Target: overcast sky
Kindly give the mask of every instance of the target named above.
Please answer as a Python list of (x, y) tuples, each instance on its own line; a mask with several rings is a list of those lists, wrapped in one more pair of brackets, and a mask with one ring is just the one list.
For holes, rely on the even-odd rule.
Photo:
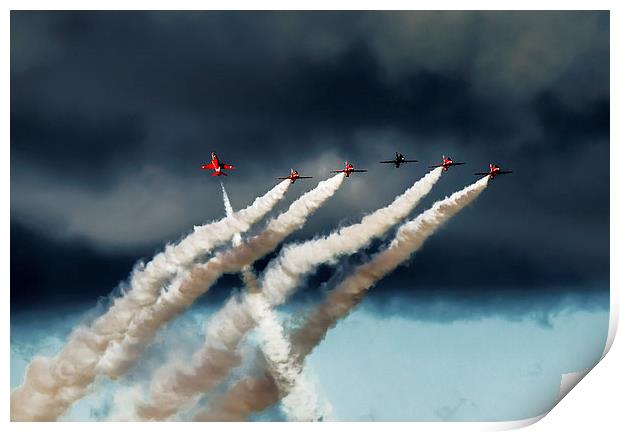
[[(516, 172), (495, 180), (474, 205), (461, 213), (429, 241), (411, 266), (400, 269), (386, 282), (386, 292), (393, 296), (414, 290), (437, 296), (437, 288), (461, 298), (511, 295), (517, 298), (591, 292), (597, 295), (609, 289), (609, 14), (605, 12), (381, 12), (278, 13), (174, 12), (11, 12), (11, 306), (28, 309), (48, 302), (91, 301), (110, 292), (130, 271), (137, 259), (148, 257), (198, 224), (224, 215), (219, 182), (198, 168), (214, 150), (239, 168), (224, 180), (234, 208), (242, 208), (274, 185), (273, 176), (286, 175), (291, 166), (315, 178), (292, 186), (279, 211), (347, 160), (370, 172), (349, 178), (334, 198), (293, 239), (323, 234), (393, 200), (445, 154), (467, 163), (446, 173), (421, 208), (474, 181), (473, 172), (486, 169), (491, 161)], [(376, 163), (398, 151), (421, 162), (396, 169)], [(318, 283), (332, 275), (328, 272), (314, 281)], [(220, 285), (237, 283), (228, 277)]]

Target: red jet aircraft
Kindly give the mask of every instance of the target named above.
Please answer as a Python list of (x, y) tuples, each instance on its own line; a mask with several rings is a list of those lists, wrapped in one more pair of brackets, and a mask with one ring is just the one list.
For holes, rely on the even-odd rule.
[(429, 166), (431, 167), (428, 168), (432, 168), (443, 167), (443, 170), (446, 171), (453, 166), (466, 164), (463, 162), (454, 162), (451, 158), (444, 156), (442, 156), (443, 161), (442, 164)]
[(494, 179), (496, 175), (513, 173), (511, 172), (513, 171), (505, 171), (501, 170), (500, 166), (490, 163), (489, 166), (489, 172), (483, 173), (475, 173), (475, 175), (480, 175), (484, 176), (488, 175), (490, 179)]
[(235, 169), (234, 165), (230, 165), (220, 162), (215, 152), (212, 152), (211, 157), (211, 163), (202, 165), (201, 168), (203, 170), (214, 170), (216, 171), (210, 175), (213, 176), (223, 176), (221, 175), (227, 176), (227, 174), (221, 170), (227, 169), (225, 170)]
[(282, 180), (289, 179), (292, 185), (296, 180), (301, 179), (306, 179), (313, 178), (310, 176), (300, 176), (298, 172), (298, 171), (295, 170), (291, 168), (291, 172), (289, 176), (285, 177), (276, 177), (276, 179), (280, 179)]
[(354, 169), (353, 165), (346, 161), (345, 164), (345, 168), (342, 170), (329, 171), (332, 173), (344, 173), (346, 177), (349, 177), (351, 173), (356, 172), (367, 172), (367, 170), (362, 170)]

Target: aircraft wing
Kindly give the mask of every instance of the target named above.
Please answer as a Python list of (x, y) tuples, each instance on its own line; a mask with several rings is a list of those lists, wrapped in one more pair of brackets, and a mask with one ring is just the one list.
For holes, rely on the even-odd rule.
[(351, 170), (351, 172), (367, 172), (367, 170), (362, 170), (355, 169)]
[(401, 163), (407, 163), (420, 162), (417, 160), (403, 160), (405, 161), (401, 161)]
[(214, 169), (216, 168), (214, 167), (213, 163), (208, 163), (210, 164), (205, 165), (203, 169), (207, 170)]
[(428, 167), (431, 168), (443, 167), (443, 164), (438, 164), (440, 165), (432, 165)]
[(488, 175), (491, 173), (486, 172), (488, 173), (474, 173), (474, 175), (481, 175), (486, 176), (484, 175)]
[(330, 171), (330, 173), (342, 173), (345, 171), (343, 170), (333, 170), (335, 171)]
[(276, 179), (282, 179), (280, 180), (290, 179), (290, 177), (276, 177)]
[(395, 161), (391, 160), (389, 161), (381, 161), (378, 163), (385, 163), (383, 164), (388, 163), (394, 163), (392, 164), (396, 163)]
[(496, 175), (499, 174), (505, 174), (514, 173), (511, 171), (500, 171), (496, 173)]
[(232, 165), (226, 164), (222, 164), (222, 168), (227, 169), (234, 169), (236, 168)]
[(452, 165), (463, 165), (466, 163), (462, 162), (453, 162)]
[(306, 179), (313, 178), (312, 176), (299, 176), (298, 179)]

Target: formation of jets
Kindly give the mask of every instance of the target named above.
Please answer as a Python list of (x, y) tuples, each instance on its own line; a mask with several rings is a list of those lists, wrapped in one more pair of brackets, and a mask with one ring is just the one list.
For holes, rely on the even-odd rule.
[[(236, 168), (232, 165), (226, 164), (220, 161), (215, 152), (211, 152), (211, 163), (207, 164), (201, 165), (201, 169), (214, 171), (210, 176), (228, 176), (223, 170), (231, 170)], [(512, 171), (502, 170), (499, 165), (490, 163), (488, 172), (475, 173), (475, 175), (485, 176), (489, 176), (490, 179), (494, 179), (497, 175), (513, 173)], [(379, 163), (386, 164), (394, 164), (395, 168), (399, 168), (401, 164), (419, 162), (416, 160), (409, 160), (401, 153), (396, 152), (394, 160), (379, 161)], [(369, 171), (365, 169), (355, 169), (353, 165), (349, 161), (345, 161), (344, 169), (340, 170), (332, 170), (331, 173), (343, 173), (347, 178), (353, 173), (361, 173)], [(466, 164), (463, 162), (454, 162), (450, 157), (442, 156), (442, 163), (429, 166), (429, 168), (435, 168), (442, 167), (444, 171), (448, 171), (450, 167)], [(304, 179), (313, 178), (310, 176), (301, 176), (298, 171), (291, 168), (290, 174), (285, 177), (276, 177), (276, 179), (284, 180), (288, 179), (292, 184), (299, 179)]]

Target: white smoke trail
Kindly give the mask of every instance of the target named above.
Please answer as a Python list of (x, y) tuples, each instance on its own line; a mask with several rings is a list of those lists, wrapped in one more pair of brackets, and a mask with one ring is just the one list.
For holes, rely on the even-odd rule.
[[(354, 252), (365, 245), (375, 236), (384, 234), (388, 229), (408, 215), (421, 198), (427, 194), (438, 179), (442, 171), (436, 168), (394, 201), (391, 205), (363, 218), (360, 224), (344, 228), (334, 237), (330, 236), (315, 243), (309, 243), (288, 249), (278, 264), (269, 267), (263, 279), (261, 296), (265, 297), (264, 304), (281, 305), (298, 284), (302, 276), (315, 268), (321, 262), (330, 261), (343, 254)], [(299, 421), (312, 421), (324, 415), (313, 402), (318, 400), (309, 382), (298, 365), (290, 360), (291, 350), (281, 322), (272, 310), (265, 311), (262, 306), (256, 307), (262, 302), (253, 302), (251, 311), (263, 338), (263, 352), (280, 393), (288, 395), (283, 400), (283, 409), (289, 419)], [(286, 275), (291, 280), (282, 282)]]
[(337, 191), (344, 178), (340, 174), (322, 182), (315, 188), (297, 199), (288, 210), (272, 220), (262, 232), (230, 250), (216, 255), (205, 263), (195, 265), (192, 270), (179, 274), (155, 303), (144, 308), (135, 317), (128, 331), (121, 340), (112, 342), (97, 364), (99, 372), (116, 378), (126, 372), (129, 367), (133, 365), (143, 346), (150, 341), (160, 327), (193, 303), (200, 295), (204, 294), (223, 273), (236, 273), (271, 251), (292, 232), (302, 227), (310, 215)]
[[(285, 411), (289, 418), (297, 420), (311, 420), (317, 418), (324, 417), (325, 413), (321, 412), (319, 408), (319, 402), (312, 390), (311, 383), (307, 381), (300, 370), (279, 370), (277, 365), (282, 365), (287, 359), (278, 358), (278, 353), (289, 352), (288, 341), (284, 335), (284, 329), (276, 313), (265, 301), (264, 296), (254, 296), (255, 301), (252, 307), (254, 320), (260, 315), (259, 328), (265, 342), (263, 349), (263, 356), (268, 361), (272, 358), (276, 360), (272, 365), (272, 374), (276, 379), (279, 387), (289, 395), (285, 400), (293, 399), (295, 404), (285, 404)], [(228, 215), (232, 214), (232, 207), (223, 183), (221, 183), (225, 207)], [(243, 271), (244, 280), (257, 281), (253, 271), (247, 267)], [(233, 243), (241, 241), (240, 233), (233, 239)], [(290, 381), (289, 377), (295, 377), (294, 381)], [(303, 406), (303, 411), (295, 408)], [(148, 412), (143, 408), (142, 413)], [(152, 415), (157, 412), (151, 410)]]
[[(242, 269), (242, 279), (246, 287), (252, 291), (258, 290), (258, 283), (257, 278), (253, 270), (251, 264)], [(223, 182), (220, 182), (222, 190), (225, 209), (227, 217), (234, 217), (234, 211), (227, 193), (225, 188)], [(240, 231), (233, 236), (232, 243), (233, 246), (236, 247), (240, 245), (242, 241), (242, 237)]]
[(290, 343), (285, 335), (284, 327), (276, 313), (263, 295), (257, 294), (248, 296), (248, 300), (253, 320), (258, 323), (258, 330), (262, 340), (261, 345), (263, 356), (280, 394), (286, 394), (283, 403), (283, 409), (288, 419), (294, 421), (312, 421), (325, 416), (326, 413), (322, 412), (313, 384), (304, 375), (298, 364), (290, 361), (288, 357), (291, 351)]
[[(360, 266), (329, 293), (327, 299), (312, 313), (307, 318), (303, 326), (291, 334), (289, 345), (293, 347), (284, 369), (290, 371), (303, 370), (303, 364), (306, 357), (320, 342), (334, 325), (345, 316), (362, 300), (365, 293), (380, 280), (412, 256), (437, 229), (459, 211), (474, 200), (488, 185), (488, 177), (484, 177), (475, 183), (441, 201), (437, 202), (429, 209), (413, 220), (400, 227), (394, 239), (386, 249), (374, 255), (370, 261)], [(274, 404), (281, 398), (294, 398), (287, 403), (297, 409), (295, 395), (288, 395), (278, 383), (269, 366), (260, 378), (245, 378), (234, 383), (226, 394), (218, 400), (212, 402), (208, 409), (196, 415), (195, 420), (219, 421), (229, 419), (238, 421), (245, 420), (253, 412), (259, 412)], [(235, 405), (234, 400), (242, 400), (245, 404)]]
[[(323, 181), (314, 189), (306, 193), (292, 204), (287, 212), (272, 220), (263, 232), (225, 254), (216, 256), (203, 265), (197, 265), (191, 273), (182, 280), (175, 280), (168, 291), (159, 299), (162, 301), (145, 311), (140, 323), (137, 327), (140, 333), (130, 335), (107, 352), (99, 363), (99, 367), (105, 370), (107, 375), (116, 376), (124, 372), (133, 362), (145, 340), (149, 340), (153, 333), (152, 327), (158, 328), (162, 322), (166, 322), (180, 310), (188, 306), (214, 282), (223, 272), (237, 272), (274, 249), (286, 236), (303, 225), (309, 216), (334, 194), (341, 185), (344, 178), (340, 173), (331, 178)], [(170, 404), (180, 407), (188, 400), (179, 386), (161, 394), (157, 391), (163, 387), (155, 383), (151, 386), (152, 398), (158, 403), (138, 407), (138, 417), (148, 419), (161, 419)], [(250, 292), (258, 290), (258, 285), (254, 275), (244, 271), (244, 280)], [(224, 361), (231, 357), (219, 347), (214, 347), (208, 350), (209, 354)], [(193, 377), (186, 382), (189, 389), (201, 379)], [(164, 366), (155, 376), (164, 376), (169, 367)], [(221, 315), (229, 313), (236, 315), (236, 310), (224, 310)], [(212, 328), (222, 328), (216, 324), (208, 327), (208, 335)], [(179, 381), (185, 381), (182, 372), (178, 375)]]
[[(234, 218), (234, 211), (232, 207), (231, 203), (226, 190), (222, 181), (220, 181), (221, 189), (222, 189), (223, 199), (226, 215), (229, 218)], [(232, 239), (232, 245), (236, 247), (241, 243), (242, 239), (241, 232), (236, 232)]]
[(231, 217), (234, 213), (231, 203), (225, 188), (223, 182), (220, 181), (220, 183), (222, 191), (224, 204), (227, 217)]
[[(154, 393), (160, 396), (159, 406), (152, 406), (145, 404), (140, 398), (134, 398), (133, 402), (129, 408), (131, 410), (135, 409), (128, 418), (140, 420), (163, 420), (170, 415), (165, 408), (167, 404), (161, 400), (161, 393)], [(251, 264), (243, 268), (241, 274), (245, 285), (250, 291), (254, 291), (258, 290), (258, 283), (257, 278), (253, 270)], [(222, 181), (220, 182), (223, 198), (224, 205), (227, 217), (234, 217), (234, 212), (229, 197)], [(240, 245), (242, 241), (241, 233), (237, 233), (233, 238), (232, 243), (235, 247)], [(214, 352), (210, 355), (214, 357), (220, 355), (226, 356), (226, 352)], [(174, 394), (166, 392), (162, 394), (168, 398), (174, 398)], [(192, 385), (190, 380), (184, 387)], [(225, 358), (220, 358), (221, 362)]]
[(112, 342), (126, 337), (126, 332), (135, 327), (135, 318), (143, 310), (158, 304), (158, 296), (163, 285), (171, 277), (192, 264), (197, 257), (230, 239), (235, 233), (247, 230), (251, 224), (259, 220), (282, 198), (291, 183), (283, 181), (265, 195), (256, 199), (251, 206), (217, 222), (198, 228), (177, 245), (169, 246), (144, 267), (134, 271), (131, 278), (129, 291), (122, 297), (118, 298), (106, 313), (88, 327), (79, 327), (73, 332), (63, 350), (54, 358), (35, 357), (27, 368), (23, 384), (11, 394), (11, 419), (15, 421), (48, 421), (56, 419), (74, 402), (86, 394), (88, 387), (101, 370), (98, 366), (101, 356), (109, 349)]
[[(233, 218), (228, 217), (215, 222), (194, 228), (194, 232), (177, 244), (167, 246), (163, 252), (157, 255), (145, 266), (134, 269), (129, 284), (129, 289), (122, 297), (115, 299), (114, 303), (107, 312), (92, 323), (90, 328), (80, 327), (74, 331), (63, 350), (54, 358), (35, 357), (29, 366), (23, 384), (11, 394), (11, 419), (18, 421), (39, 420), (44, 421), (55, 420), (75, 400), (79, 399), (96, 374), (95, 369), (98, 359), (105, 351), (110, 341), (122, 337), (129, 327), (134, 314), (142, 308), (156, 301), (164, 284), (180, 270), (189, 267), (198, 257), (229, 240), (238, 232), (244, 231), (267, 214), (283, 197), (291, 182), (283, 181), (270, 190), (267, 194), (256, 199), (249, 207), (236, 213)], [(55, 399), (63, 400), (67, 403), (55, 403)]]
[(277, 403), (279, 399), (278, 387), (270, 373), (264, 371), (264, 374), (254, 377), (249, 377), (235, 382), (227, 392), (221, 397), (213, 401), (210, 400), (208, 409), (199, 412), (194, 416), (194, 421), (208, 421), (215, 422), (232, 421), (237, 422), (246, 421), (251, 413), (263, 411), (267, 407)]
[(273, 306), (282, 304), (300, 282), (302, 277), (323, 263), (332, 262), (337, 258), (346, 254), (351, 254), (368, 245), (371, 239), (384, 235), (391, 227), (400, 222), (412, 211), (422, 198), (428, 194), (441, 175), (443, 169), (435, 168), (397, 198), (389, 205), (363, 217), (359, 223), (342, 228), (326, 237), (316, 239), (302, 243), (285, 247), (276, 260), (269, 265), (262, 279), (262, 293)]
[[(209, 391), (227, 375), (229, 371), (241, 362), (237, 348), (243, 338), (261, 319), (260, 306), (265, 301), (272, 307), (282, 302), (299, 283), (302, 277), (322, 263), (332, 261), (341, 255), (354, 252), (369, 243), (372, 238), (384, 235), (391, 227), (405, 218), (440, 178), (442, 170), (438, 167), (426, 175), (404, 193), (396, 198), (390, 205), (364, 217), (361, 222), (339, 230), (326, 237), (312, 240), (301, 244), (285, 247), (276, 260), (272, 261), (263, 278), (262, 286), (273, 294), (265, 298), (257, 292), (247, 294), (240, 300), (232, 297), (223, 308), (210, 319), (206, 340), (202, 348), (194, 354), (191, 364), (181, 370), (173, 364), (166, 364), (155, 373), (151, 385), (150, 404), (137, 410), (146, 418), (162, 419), (191, 406), (201, 394)], [(273, 368), (277, 367), (277, 363), (271, 361)]]
[(165, 283), (178, 273), (191, 267), (199, 257), (230, 240), (237, 234), (247, 231), (250, 227), (264, 217), (283, 197), (289, 186), (289, 182), (283, 181), (277, 185), (264, 195), (256, 199), (250, 206), (216, 222), (193, 228), (194, 232), (175, 245), (168, 245), (163, 252), (157, 255), (144, 267), (136, 269), (132, 274), (130, 282), (130, 289), (121, 297), (115, 300), (111, 308), (101, 317), (94, 322), (92, 326), (95, 332), (103, 335), (124, 333), (127, 328), (127, 319), (131, 319), (132, 311), (141, 309), (144, 305), (154, 303), (158, 298)]

